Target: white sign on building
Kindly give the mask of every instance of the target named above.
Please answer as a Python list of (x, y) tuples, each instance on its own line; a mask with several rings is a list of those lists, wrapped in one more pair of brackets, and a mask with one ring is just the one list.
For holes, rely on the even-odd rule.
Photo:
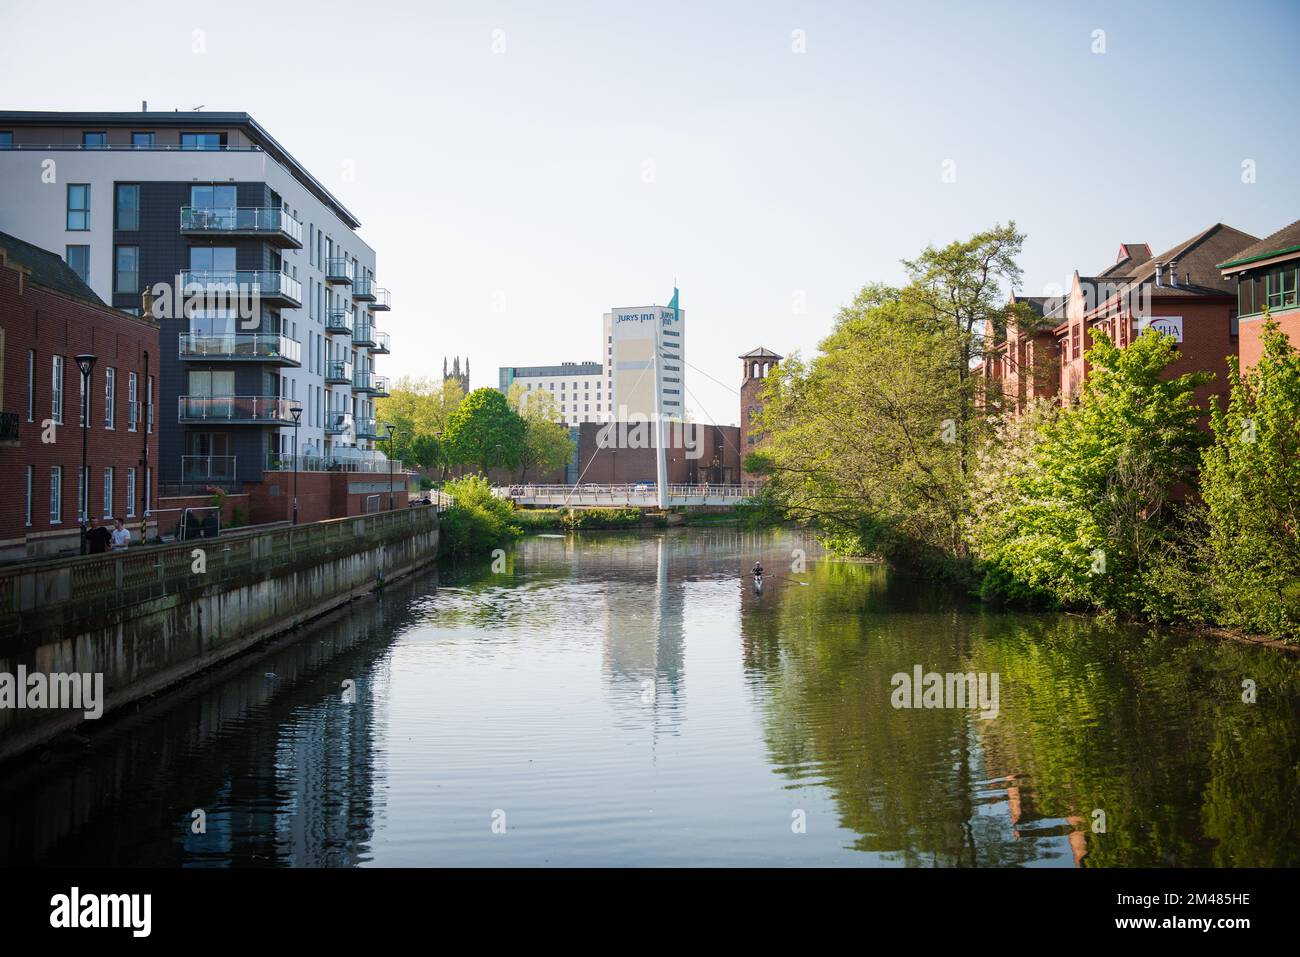
[(1139, 321), (1139, 332), (1143, 332), (1148, 328), (1153, 328), (1158, 331), (1166, 334), (1173, 335), (1178, 343), (1183, 343), (1183, 317), (1178, 316), (1170, 317), (1147, 317)]

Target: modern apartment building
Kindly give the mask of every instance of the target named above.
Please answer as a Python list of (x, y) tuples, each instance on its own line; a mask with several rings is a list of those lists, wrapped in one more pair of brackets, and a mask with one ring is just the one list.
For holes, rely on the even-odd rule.
[(1262, 318), (1265, 306), (1294, 346), (1300, 346), (1300, 220), (1240, 250), (1218, 266), (1224, 279), (1234, 283), (1237, 296), (1237, 317), (1240, 328), (1240, 362), (1243, 371), (1257, 364), (1262, 355)]
[(557, 365), (522, 367), (500, 367), (499, 372), (499, 390), (506, 394), (514, 383), (519, 383), (523, 391), (522, 402), (526, 406), (530, 396), (545, 392), (552, 396), (561, 422), (572, 426), (587, 422), (610, 422), (612, 404), (604, 368), (600, 362), (564, 362)]
[(296, 427), (300, 468), (363, 467), (368, 462), (382, 468), (373, 401), (388, 391), (375, 360), (391, 348), (379, 317), (390, 308), (389, 292), (377, 285), (375, 251), (358, 236), (358, 219), (247, 113), (186, 113), (0, 112), (0, 229), (62, 254), (71, 268), (106, 302), (131, 313), (150, 308), (162, 328), (158, 376), (159, 478), (163, 483), (258, 482), (266, 473), (289, 470)]

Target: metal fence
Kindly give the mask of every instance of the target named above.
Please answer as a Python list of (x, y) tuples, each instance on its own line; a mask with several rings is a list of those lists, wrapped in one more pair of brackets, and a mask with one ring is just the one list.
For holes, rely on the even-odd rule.
[(221, 583), (299, 561), (317, 561), (363, 549), (378, 542), (403, 538), (436, 528), (437, 508), (410, 508), (301, 525), (230, 533), (217, 538), (159, 546), (135, 546), (123, 552), (30, 563), (0, 569), (0, 634), (21, 633), (23, 621), (48, 621), (47, 615), (71, 622), (145, 600)]

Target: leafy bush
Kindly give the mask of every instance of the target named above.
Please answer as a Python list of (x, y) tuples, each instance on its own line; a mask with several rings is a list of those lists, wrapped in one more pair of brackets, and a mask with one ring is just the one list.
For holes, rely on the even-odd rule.
[(533, 532), (558, 530), (562, 528), (562, 512), (558, 509), (552, 508), (548, 509), (516, 509), (513, 515), (513, 521), (526, 532)]
[(475, 475), (447, 482), (443, 490), (452, 497), (452, 507), (441, 516), (439, 543), (439, 557), (482, 555), (519, 537), (523, 532), (515, 520), (516, 513), (509, 499), (496, 498), (491, 493), (491, 485), (485, 478)]
[(632, 527), (641, 524), (645, 518), (642, 510), (635, 508), (591, 508), (587, 509), (573, 509), (561, 515), (561, 525), (568, 530), (599, 529), (612, 529)]
[(1285, 637), (1300, 637), (1300, 355), (1267, 312), (1264, 317), (1263, 354), (1256, 368), (1242, 376), (1234, 358), (1230, 359), (1230, 396), (1225, 410), (1214, 404), (1211, 422), (1216, 441), (1203, 456), (1202, 485), (1213, 573), (1201, 583), (1215, 595), (1222, 624)]

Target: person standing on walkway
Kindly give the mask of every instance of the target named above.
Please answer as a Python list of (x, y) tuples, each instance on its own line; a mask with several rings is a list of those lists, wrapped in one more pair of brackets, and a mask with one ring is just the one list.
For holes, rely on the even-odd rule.
[(89, 520), (86, 535), (87, 549), (89, 554), (99, 554), (107, 552), (111, 543), (111, 532), (105, 527), (100, 525), (98, 519), (92, 516)]
[(129, 547), (131, 536), (129, 531), (125, 528), (123, 520), (119, 518), (115, 520), (115, 527), (111, 535), (111, 547), (114, 552), (124, 551)]

